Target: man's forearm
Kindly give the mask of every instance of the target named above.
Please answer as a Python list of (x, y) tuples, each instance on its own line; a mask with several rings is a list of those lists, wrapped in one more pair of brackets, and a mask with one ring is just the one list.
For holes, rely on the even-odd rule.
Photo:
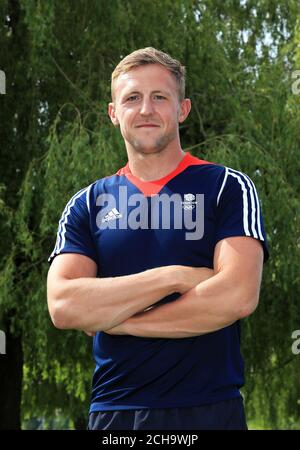
[(258, 296), (259, 290), (259, 284), (255, 293), (251, 291), (241, 283), (236, 286), (232, 286), (226, 273), (219, 273), (209, 279), (203, 282), (173, 302), (156, 307), (148, 311), (136, 315), (130, 318), (118, 327), (107, 331), (112, 334), (128, 334), (141, 337), (174, 338), (180, 338), (191, 337), (215, 331), (231, 324), (251, 312), (250, 309), (244, 308), (247, 303), (247, 298), (249, 295), (249, 304), (255, 304), (255, 300), (252, 299), (253, 294)]
[(92, 331), (104, 330), (108, 328), (112, 328), (138, 312), (142, 311), (162, 298), (175, 292), (177, 287), (176, 282), (176, 277), (172, 276), (171, 270), (167, 267), (162, 267), (149, 270), (136, 274), (112, 278), (80, 278), (68, 280), (62, 280), (61, 284), (57, 293), (56, 308), (57, 312), (60, 316), (58, 328), (80, 329)]

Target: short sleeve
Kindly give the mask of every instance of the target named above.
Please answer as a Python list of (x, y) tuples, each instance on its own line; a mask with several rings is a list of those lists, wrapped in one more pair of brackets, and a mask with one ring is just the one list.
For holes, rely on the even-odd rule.
[(97, 263), (97, 255), (95, 246), (91, 235), (90, 224), (89, 203), (88, 199), (90, 188), (90, 186), (75, 194), (66, 205), (59, 222), (56, 243), (53, 251), (47, 261), (51, 263), (56, 256), (63, 253), (75, 253), (84, 255), (89, 257)]
[(251, 179), (243, 173), (226, 167), (223, 181), (217, 199), (217, 223), (216, 242), (228, 237), (241, 236), (248, 236), (259, 240), (263, 246), (264, 254), (264, 261), (267, 261), (269, 254), (266, 236), (261, 210), (261, 206), (255, 186)]

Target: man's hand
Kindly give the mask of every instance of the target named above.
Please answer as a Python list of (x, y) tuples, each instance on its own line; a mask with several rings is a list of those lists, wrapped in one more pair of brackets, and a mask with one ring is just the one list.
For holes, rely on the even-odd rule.
[[(112, 328), (109, 330), (103, 331), (106, 333), (112, 335), (122, 335), (129, 334), (124, 331), (123, 323), (117, 326)], [(86, 334), (91, 337), (94, 337), (96, 334), (96, 332), (85, 331), (83, 330), (85, 334)]]
[(92, 332), (83, 330), (85, 334), (86, 334), (90, 337), (94, 337), (96, 334), (96, 332)]
[[(124, 332), (121, 326), (122, 324), (119, 325), (109, 330), (106, 330), (105, 333), (113, 335), (123, 335), (128, 334)], [(96, 332), (94, 332), (84, 331), (84, 333), (88, 335), (90, 337), (94, 337), (96, 334)]]
[(178, 283), (178, 288), (177, 292), (183, 294), (187, 292), (196, 286), (200, 283), (209, 279), (214, 275), (214, 270), (203, 267), (174, 266), (172, 266), (174, 272), (174, 276)]
[[(126, 321), (108, 330), (105, 330), (104, 332), (111, 335), (127, 335), (130, 333), (126, 332), (125, 326), (126, 322)], [(126, 319), (129, 320), (131, 319)]]

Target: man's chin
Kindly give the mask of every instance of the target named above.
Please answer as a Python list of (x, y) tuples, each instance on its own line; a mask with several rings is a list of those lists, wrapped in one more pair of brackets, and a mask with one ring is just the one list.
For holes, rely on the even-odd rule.
[(147, 144), (136, 141), (132, 142), (132, 145), (136, 152), (143, 154), (150, 154), (159, 153), (163, 151), (166, 147), (169, 144), (163, 140), (150, 143), (152, 142), (147, 143)]

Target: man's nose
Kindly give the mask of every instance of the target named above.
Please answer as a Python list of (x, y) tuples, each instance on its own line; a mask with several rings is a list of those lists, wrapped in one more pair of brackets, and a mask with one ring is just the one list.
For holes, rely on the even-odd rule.
[(143, 115), (149, 115), (153, 113), (153, 107), (152, 102), (150, 98), (144, 98), (141, 107), (140, 114)]

